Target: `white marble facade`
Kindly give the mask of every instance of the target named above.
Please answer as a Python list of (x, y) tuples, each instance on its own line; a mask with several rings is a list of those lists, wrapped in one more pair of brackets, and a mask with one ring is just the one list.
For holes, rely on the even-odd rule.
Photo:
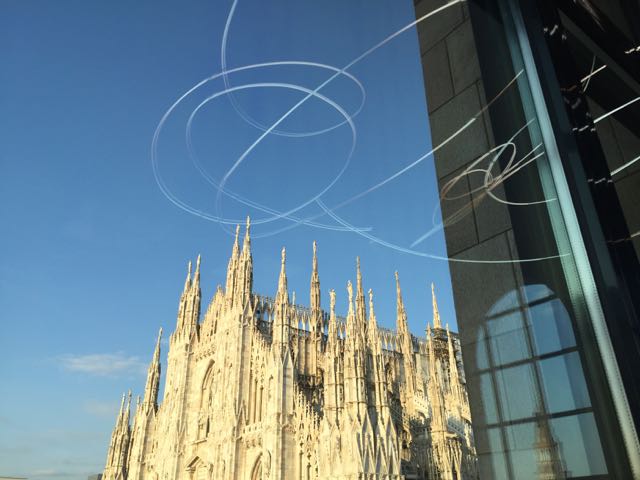
[(160, 333), (149, 369), (144, 395), (138, 399), (132, 422), (130, 418), (131, 394), (122, 404), (111, 439), (103, 480), (351, 479), (425, 479), (464, 480), (477, 478), (475, 447), (457, 337), (442, 325), (433, 293), (433, 328), (428, 327), (426, 339), (410, 335), (397, 273), (397, 331), (386, 330), (377, 326), (371, 290), (366, 302), (358, 263), (356, 286), (348, 285), (349, 309), (346, 319), (335, 315), (335, 292), (331, 291), (330, 313), (320, 309), (320, 286), (316, 248), (314, 243), (309, 308), (297, 305), (288, 296), (284, 249), (276, 299), (265, 298), (252, 292), (253, 265), (248, 221), (242, 250), (236, 234), (224, 289), (220, 286), (201, 317), (200, 257), (192, 277), (190, 268), (180, 300), (176, 329), (170, 337), (163, 401), (158, 405), (160, 375)]

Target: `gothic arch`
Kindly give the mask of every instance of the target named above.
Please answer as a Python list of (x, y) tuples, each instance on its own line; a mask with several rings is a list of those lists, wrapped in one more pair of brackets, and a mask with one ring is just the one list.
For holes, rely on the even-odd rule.
[(212, 375), (214, 369), (213, 368), (215, 361), (212, 359), (210, 359), (207, 364), (204, 375), (202, 376), (202, 380), (201, 384), (204, 388), (205, 381), (206, 383), (208, 379), (209, 380)]
[(254, 463), (254, 465), (252, 469), (250, 479), (253, 480), (262, 480), (262, 456), (260, 453), (256, 459)]
[(210, 429), (210, 410), (213, 399), (212, 397), (216, 390), (213, 384), (216, 379), (215, 364), (214, 360), (210, 360), (208, 365), (202, 378), (200, 393), (200, 398), (197, 422), (197, 430), (198, 438), (202, 439), (208, 436)]

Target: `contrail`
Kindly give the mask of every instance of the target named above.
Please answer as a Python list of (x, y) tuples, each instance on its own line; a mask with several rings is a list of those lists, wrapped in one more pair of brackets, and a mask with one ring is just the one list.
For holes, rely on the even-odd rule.
[[(217, 222), (222, 226), (241, 223), (242, 219), (224, 218), (221, 211), (221, 196), (225, 195), (238, 202), (270, 215), (261, 219), (254, 219), (253, 224), (265, 224), (281, 219), (288, 219), (291, 223), (282, 228), (255, 236), (260, 237), (273, 235), (302, 225), (332, 230), (353, 232), (381, 245), (401, 252), (439, 260), (472, 263), (513, 263), (537, 261), (561, 257), (562, 255), (516, 260), (469, 260), (455, 259), (421, 252), (386, 241), (370, 234), (371, 227), (357, 228), (338, 216), (334, 211), (361, 198), (391, 182), (421, 163), (458, 136), (477, 120), (498, 98), (517, 81), (523, 71), (518, 72), (510, 82), (469, 120), (451, 135), (420, 157), (383, 180), (329, 209), (321, 199), (343, 175), (350, 164), (357, 142), (357, 130), (353, 120), (361, 111), (366, 101), (366, 91), (361, 82), (347, 70), (401, 34), (423, 21), (466, 0), (454, 0), (426, 14), (389, 35), (341, 68), (315, 62), (299, 61), (264, 62), (227, 69), (227, 47), (230, 27), (238, 2), (234, 0), (226, 20), (221, 46), (221, 65), (222, 71), (201, 81), (178, 98), (164, 114), (154, 133), (152, 144), (152, 163), (155, 180), (164, 195), (176, 206), (203, 219)], [(307, 137), (322, 134), (348, 124), (352, 135), (351, 147), (343, 165), (336, 176), (317, 194), (289, 210), (282, 212), (239, 195), (225, 187), (232, 175), (252, 151), (270, 134), (292, 137)], [(160, 174), (158, 166), (158, 146), (160, 134), (168, 118), (185, 99), (207, 84), (221, 77), (225, 88), (206, 98), (191, 112), (187, 123), (185, 135), (189, 155), (198, 171), (206, 181), (216, 188), (215, 215), (196, 208), (181, 200), (170, 191)], [(236, 160), (219, 181), (206, 171), (194, 151), (191, 134), (194, 119), (202, 107), (225, 94), (235, 110), (244, 121), (263, 132)], [(301, 92), (306, 95), (268, 127), (255, 120), (238, 105), (233, 92), (256, 88), (282, 88)], [(514, 205), (530, 205), (549, 202), (555, 199), (533, 202), (508, 202), (497, 197), (491, 192), (495, 187), (544, 154), (544, 151), (529, 158), (541, 145), (535, 147), (514, 164), (515, 154), (515, 144), (508, 142), (487, 152), (481, 159), (500, 149), (487, 168), (466, 169), (463, 176), (476, 171), (485, 174), (482, 197), (488, 195), (498, 202)], [(276, 82), (260, 82), (231, 86), (229, 75), (238, 72), (278, 66), (299, 66), (325, 69), (334, 72), (331, 76), (314, 89), (290, 83)], [(344, 119), (323, 129), (304, 132), (290, 132), (276, 128), (312, 96), (335, 109)], [(341, 75), (348, 79), (358, 87), (361, 95), (360, 103), (354, 112), (349, 114), (337, 103), (318, 92)], [(491, 173), (494, 163), (508, 145), (512, 145), (514, 149), (506, 168), (495, 178)], [(463, 209), (472, 207), (470, 203), (436, 226), (434, 214), (434, 228), (415, 241), (411, 247), (416, 245), (451, 221), (456, 221), (466, 214)], [(303, 218), (293, 215), (314, 202), (322, 209), (321, 213)], [(313, 221), (326, 214), (339, 225), (330, 225)], [(518, 133), (528, 126), (529, 122)]]
[[(400, 252), (428, 258), (438, 260), (460, 263), (504, 264), (517, 263), (527, 263), (560, 258), (571, 254), (568, 253), (557, 255), (527, 259), (511, 260), (488, 260), (466, 259), (453, 258), (435, 255), (406, 248), (379, 238), (367, 232), (353, 230), (354, 232), (375, 243)], [(330, 209), (326, 207), (320, 199), (316, 203), (330, 216), (336, 221), (347, 227), (351, 227), (348, 223), (333, 213)]]
[[(226, 56), (229, 31), (238, 1), (234, 0), (226, 20), (221, 43), (221, 66), (225, 88), (230, 88), (230, 82), (227, 73), (227, 58)], [(281, 64), (315, 66), (330, 69), (343, 74), (355, 82), (360, 89), (362, 96), (360, 104), (356, 110), (352, 115), (352, 118), (356, 117), (361, 111), (365, 103), (366, 96), (364, 88), (358, 80), (347, 72), (341, 72), (338, 68), (327, 65), (301, 61), (288, 61)], [(290, 132), (274, 129), (270, 132), (276, 135), (291, 137), (308, 137), (323, 134), (335, 129), (346, 124), (346, 120), (324, 129), (307, 132)], [(229, 92), (228, 97), (232, 106), (241, 118), (250, 125), (260, 130), (265, 131), (267, 127), (253, 119), (241, 108), (232, 92)]]
[[(338, 72), (335, 73), (324, 82), (298, 102), (277, 120), (254, 141), (236, 161), (232, 167), (225, 173), (220, 182), (221, 188), (223, 189), (230, 177), (242, 162), (265, 137), (317, 92), (327, 85), (342, 73), (402, 33), (428, 18), (439, 13), (452, 6), (461, 3), (465, 0), (454, 0), (426, 14), (420, 18), (410, 23), (381, 41), (350, 62)], [(220, 216), (220, 201), (222, 192), (219, 189), (216, 196), (216, 213)], [(275, 216), (274, 220), (284, 217), (286, 215)], [(294, 211), (287, 212), (288, 214), (296, 212)]]

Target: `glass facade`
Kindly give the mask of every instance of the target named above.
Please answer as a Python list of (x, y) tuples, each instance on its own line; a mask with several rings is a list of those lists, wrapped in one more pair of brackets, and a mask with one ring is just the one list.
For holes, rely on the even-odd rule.
[[(634, 102), (638, 77), (614, 64), (605, 71), (619, 74), (618, 83), (594, 76), (604, 63), (596, 53), (605, 48), (591, 42), (588, 54), (577, 50), (586, 48), (565, 24), (581, 33), (569, 14), (599, 18), (614, 34), (633, 31), (627, 23), (617, 28), (598, 7), (620, 20), (619, 5), (594, 5), (590, 2), (529, 2), (475, 1), (451, 4), (439, 15), (418, 24), (431, 131), (436, 145), (444, 144), (435, 154), (441, 204), (481, 478), (629, 478), (638, 474), (637, 409), (637, 369), (624, 367), (637, 360), (637, 319), (633, 312), (639, 271), (633, 253), (638, 208), (634, 199), (640, 187), (635, 171), (637, 122), (632, 121), (640, 109)], [(590, 138), (592, 151), (599, 140), (606, 152), (599, 178), (590, 173), (578, 178), (569, 165), (581, 157), (567, 146), (567, 137), (596, 131), (598, 139)], [(624, 255), (628, 263), (606, 266), (619, 269), (617, 287), (600, 283), (601, 265), (594, 261), (597, 248), (600, 256), (611, 255), (614, 263)], [(615, 230), (619, 237), (594, 247), (600, 233), (587, 229), (588, 217), (596, 211), (600, 212), (599, 225), (608, 232)], [(623, 317), (606, 317), (601, 306), (613, 296), (629, 305)], [(572, 65), (556, 61), (563, 55), (583, 60), (577, 72), (587, 72), (581, 82), (565, 83)], [(446, 2), (424, 0), (416, 2), (417, 20)], [(613, 112), (612, 97), (623, 97), (631, 103)], [(565, 108), (573, 119), (582, 108), (581, 124), (567, 122)], [(624, 92), (609, 93), (610, 84), (624, 84)], [(591, 187), (589, 202), (577, 191)], [(627, 122), (616, 120), (616, 112), (625, 110)], [(594, 159), (584, 159), (586, 170)], [(626, 331), (624, 340), (614, 332)], [(615, 361), (614, 349), (623, 367)], [(627, 51), (634, 42), (628, 38)], [(585, 150), (592, 158), (597, 152)]]

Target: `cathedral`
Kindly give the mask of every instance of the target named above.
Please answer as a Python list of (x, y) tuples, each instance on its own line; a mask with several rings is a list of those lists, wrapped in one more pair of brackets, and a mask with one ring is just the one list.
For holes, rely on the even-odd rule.
[(159, 403), (161, 329), (149, 369), (143, 398), (138, 397), (131, 421), (131, 393), (123, 399), (109, 447), (103, 480), (215, 480), (408, 479), (477, 480), (477, 462), (458, 337), (443, 327), (433, 290), (433, 326), (428, 325), (425, 339), (410, 334), (399, 279), (396, 272), (397, 307), (396, 332), (378, 326), (371, 289), (366, 300), (358, 260), (355, 287), (347, 283), (348, 311), (345, 319), (335, 313), (335, 291), (330, 292), (330, 312), (322, 311), (316, 244), (313, 249), (309, 307), (298, 305), (288, 292), (284, 248), (276, 297), (270, 298), (253, 293), (253, 261), (249, 220), (241, 250), (237, 230), (223, 290), (220, 285), (201, 316), (200, 256), (192, 277), (191, 264), (180, 299), (176, 329), (170, 336), (163, 400)]

